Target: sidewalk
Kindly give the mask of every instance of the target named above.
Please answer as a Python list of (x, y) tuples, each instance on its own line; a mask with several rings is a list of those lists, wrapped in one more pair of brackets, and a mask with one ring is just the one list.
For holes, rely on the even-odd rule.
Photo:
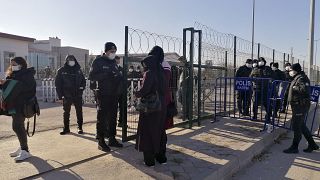
[[(248, 164), (254, 156), (259, 154), (268, 146), (272, 144), (274, 139), (284, 131), (279, 129), (275, 132), (271, 134), (259, 131), (263, 124), (250, 121), (222, 118), (219, 122), (212, 124), (208, 120), (203, 122), (201, 127), (194, 127), (193, 129), (175, 128), (168, 131), (168, 163), (165, 165), (156, 164), (155, 168), (148, 168), (143, 163), (142, 153), (138, 153), (134, 148), (134, 142), (125, 143), (125, 147), (121, 149), (115, 149), (110, 153), (104, 153), (98, 150), (96, 141), (94, 137), (95, 131), (95, 123), (87, 124), (84, 127), (85, 135), (80, 135), (73, 133), (66, 136), (59, 136), (59, 130), (52, 130), (38, 133), (33, 137), (29, 139), (29, 144), (31, 152), (34, 156), (25, 162), (19, 163), (15, 163), (11, 157), (7, 154), (18, 147), (18, 142), (16, 138), (6, 138), (0, 140), (0, 157), (1, 161), (0, 176), (5, 179), (31, 178), (54, 179), (162, 179), (224, 179), (229, 178), (236, 172)], [(70, 131), (76, 132), (75, 126)]]

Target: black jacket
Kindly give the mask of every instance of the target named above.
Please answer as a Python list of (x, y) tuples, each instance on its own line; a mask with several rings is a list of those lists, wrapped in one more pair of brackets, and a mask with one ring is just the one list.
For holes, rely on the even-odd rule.
[[(272, 79), (272, 75), (273, 73), (272, 69), (268, 66), (264, 66), (260, 67), (257, 67), (253, 69), (250, 75), (250, 77), (255, 78), (268, 78)], [(257, 91), (262, 91), (267, 92), (268, 90), (268, 85), (269, 81), (265, 80), (256, 80), (258, 81), (254, 82), (256, 92)], [(266, 94), (268, 93), (263, 93)]]
[(67, 98), (82, 97), (83, 92), (86, 86), (86, 81), (80, 66), (77, 61), (73, 67), (69, 66), (67, 62), (57, 71), (57, 74), (55, 79), (55, 83), (57, 94), (59, 99), (62, 99), (62, 97)]
[(289, 91), (288, 100), (291, 104), (292, 105), (297, 105), (306, 106), (310, 105), (310, 82), (308, 78), (304, 73), (299, 73), (301, 74), (297, 74), (293, 79), (290, 85)]
[(248, 66), (244, 65), (242, 66), (238, 69), (236, 73), (236, 77), (249, 77), (251, 73), (252, 69), (247, 67)]
[(123, 78), (122, 73), (121, 73), (115, 60), (109, 60), (106, 56), (102, 56), (97, 58), (93, 61), (91, 69), (89, 75), (89, 80), (98, 82), (98, 93), (102, 95), (120, 95), (122, 92), (123, 82)]
[(19, 71), (14, 71), (10, 76), (5, 79), (10, 80), (15, 80), (19, 81), (19, 92), (16, 94), (14, 95), (17, 97), (12, 97), (13, 100), (14, 98), (14, 102), (8, 102), (10, 108), (14, 108), (15, 109), (17, 113), (22, 113), (22, 110), (25, 103), (33, 97), (36, 96), (36, 82), (34, 78), (35, 72), (34, 68), (29, 68), (27, 69), (22, 69)]
[(275, 80), (280, 80), (285, 81), (286, 79), (284, 72), (283, 72), (278, 69), (274, 71), (273, 71), (272, 75), (272, 79)]

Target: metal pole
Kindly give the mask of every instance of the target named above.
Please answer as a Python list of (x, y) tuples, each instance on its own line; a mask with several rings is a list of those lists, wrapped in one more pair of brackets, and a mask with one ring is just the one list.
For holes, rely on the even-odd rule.
[(189, 128), (192, 128), (193, 120), (193, 93), (194, 85), (193, 87), (194, 77), (193, 71), (194, 65), (193, 67), (194, 57), (194, 30), (193, 28), (189, 31), (191, 31), (191, 36), (190, 51), (190, 55), (189, 72), (190, 72), (189, 77), (189, 83), (188, 87), (190, 91), (189, 95), (190, 95), (188, 100), (189, 106)]
[(198, 34), (199, 41), (198, 44), (198, 109), (197, 107), (198, 111), (198, 126), (202, 125), (200, 124), (201, 112), (201, 83), (202, 79), (201, 66), (202, 45), (202, 30), (197, 30)]
[(252, 47), (251, 51), (252, 49), (251, 54), (251, 59), (253, 59), (254, 45), (254, 32), (255, 28), (254, 30), (255, 24), (255, 0), (253, 0), (252, 15)]
[(311, 70), (313, 65), (313, 59), (314, 43), (314, 25), (315, 9), (315, 0), (310, 0), (310, 19), (309, 36), (309, 47), (308, 52), (309, 58), (308, 75), (309, 79), (312, 80), (311, 74)]
[(259, 60), (260, 56), (260, 43), (258, 43), (258, 48), (257, 57)]
[(125, 26), (125, 43), (123, 65), (123, 76), (125, 80), (124, 82), (125, 94), (122, 99), (123, 107), (123, 108), (119, 110), (122, 111), (123, 114), (122, 119), (123, 117), (122, 121), (124, 126), (122, 128), (122, 142), (127, 141), (127, 121), (127, 91), (128, 91), (127, 87), (128, 87), (127, 83), (127, 78), (128, 60), (128, 53), (129, 55), (128, 48), (128, 38), (129, 30), (128, 26)]
[(186, 65), (186, 60), (187, 62), (186, 55), (186, 31), (188, 30), (184, 29), (183, 30), (183, 56), (185, 63), (183, 66), (183, 79), (184, 83), (182, 88), (182, 108), (183, 115), (182, 117), (184, 122), (188, 116), (187, 113), (187, 103), (186, 90), (185, 85), (186, 87), (186, 75), (188, 66), (187, 68)]
[(275, 49), (273, 49), (273, 56), (272, 54), (273, 58), (273, 64), (275, 61)]
[(286, 53), (282, 54), (284, 55), (283, 58), (283, 66), (285, 66), (286, 62), (286, 58), (285, 60), (286, 56)]
[(238, 37), (234, 36), (234, 77), (236, 74), (236, 60), (237, 52), (236, 54), (237, 48), (236, 44), (237, 42), (237, 38)]
[(228, 51), (225, 51), (225, 76), (223, 77), (227, 77), (228, 75), (227, 61), (228, 57)]
[(36, 67), (37, 71), (37, 79), (39, 79), (39, 64), (38, 53), (37, 55), (37, 69)]

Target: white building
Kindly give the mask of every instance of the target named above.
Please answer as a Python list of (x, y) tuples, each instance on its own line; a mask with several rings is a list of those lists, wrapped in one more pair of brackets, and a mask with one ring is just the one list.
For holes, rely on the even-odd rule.
[(19, 56), (23, 57), (27, 59), (28, 57), (28, 52), (29, 44), (33, 42), (36, 39), (32, 38), (26, 37), (9, 34), (3, 33), (0, 32), (0, 78), (4, 78), (6, 69), (9, 67), (10, 62), (10, 58), (17, 56)]

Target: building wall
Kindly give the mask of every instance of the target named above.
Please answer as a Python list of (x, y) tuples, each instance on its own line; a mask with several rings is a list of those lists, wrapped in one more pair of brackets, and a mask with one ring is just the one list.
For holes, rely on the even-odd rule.
[(4, 38), (0, 38), (0, 78), (4, 78), (6, 69), (8, 66), (9, 62), (9, 58), (7, 56), (6, 58), (4, 57), (7, 53), (5, 52), (10, 52), (14, 54), (14, 56), (19, 56), (23, 57), (27, 59), (28, 57), (28, 42)]

